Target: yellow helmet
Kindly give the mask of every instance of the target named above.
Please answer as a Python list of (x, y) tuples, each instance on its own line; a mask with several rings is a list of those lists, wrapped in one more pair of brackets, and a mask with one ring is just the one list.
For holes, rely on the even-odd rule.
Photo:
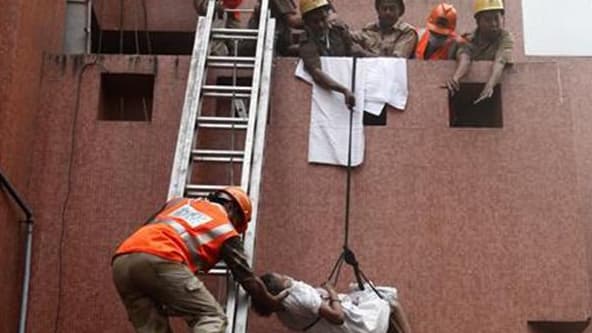
[(329, 2), (326, 0), (300, 0), (299, 5), (301, 15), (303, 15), (313, 10), (324, 6), (328, 6)]
[(475, 0), (474, 5), (474, 14), (475, 16), (480, 13), (485, 11), (498, 10), (504, 11), (504, 7), (503, 0)]

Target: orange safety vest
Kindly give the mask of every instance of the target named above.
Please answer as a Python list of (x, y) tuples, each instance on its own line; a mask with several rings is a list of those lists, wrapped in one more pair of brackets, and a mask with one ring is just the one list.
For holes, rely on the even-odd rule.
[(229, 219), (227, 213), (221, 205), (201, 199), (181, 199), (169, 205), (159, 212), (155, 219), (138, 230), (122, 243), (116, 251), (116, 255), (137, 252), (144, 252), (170, 260), (187, 264), (191, 270), (195, 272), (199, 270), (206, 272), (214, 266), (220, 259), (222, 245), (228, 239), (239, 236)]
[(428, 59), (424, 58), (426, 53), (428, 44), (430, 37), (430, 33), (428, 29), (426, 29), (421, 36), (418, 42), (416, 49), (415, 57), (416, 59), (427, 60), (446, 60), (450, 59), (449, 56), (450, 49), (455, 42), (461, 43), (462, 39), (455, 34), (454, 32), (449, 36), (444, 44), (434, 52), (430, 56)]

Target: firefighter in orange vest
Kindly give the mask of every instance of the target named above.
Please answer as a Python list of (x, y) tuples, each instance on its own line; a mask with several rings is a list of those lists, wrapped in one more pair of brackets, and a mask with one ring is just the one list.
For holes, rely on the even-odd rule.
[(430, 15), (427, 20), (427, 28), (420, 31), (419, 41), (415, 53), (415, 58), (423, 60), (444, 60), (455, 59), (459, 46), (463, 44), (464, 40), (455, 33), (457, 18), (457, 12), (453, 5), (445, 3), (441, 3), (434, 7)]
[(113, 258), (113, 277), (116, 288), (127, 310), (129, 319), (138, 333), (171, 333), (168, 316), (182, 316), (194, 333), (224, 333), (228, 322), (223, 309), (199, 279), (195, 276), (195, 272), (208, 272), (221, 258), (225, 261), (234, 278), (250, 295), (254, 304), (280, 309), (282, 299), (287, 295), (274, 296), (269, 293), (260, 279), (254, 275), (249, 265), (239, 235), (245, 232), (252, 213), (251, 201), (243, 190), (237, 187), (229, 187), (213, 193), (203, 199), (178, 198), (169, 202), (134, 233), (120, 244)]

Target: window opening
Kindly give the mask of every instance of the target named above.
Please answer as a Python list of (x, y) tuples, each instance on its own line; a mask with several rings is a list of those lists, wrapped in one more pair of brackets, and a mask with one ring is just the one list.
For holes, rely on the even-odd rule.
[(453, 96), (449, 95), (449, 105), (450, 127), (457, 127), (495, 128), (503, 128), (501, 85), (495, 87), (493, 96), (474, 105), (474, 102), (479, 96), (485, 85), (482, 83), (461, 83), (460, 90)]
[(385, 106), (382, 110), (381, 114), (377, 116), (367, 112), (364, 112), (363, 117), (363, 125), (366, 126), (386, 126), (387, 122), (387, 107), (385, 104)]
[(98, 120), (111, 121), (151, 121), (153, 101), (154, 79), (154, 75), (148, 74), (123, 74), (101, 73), (101, 95)]

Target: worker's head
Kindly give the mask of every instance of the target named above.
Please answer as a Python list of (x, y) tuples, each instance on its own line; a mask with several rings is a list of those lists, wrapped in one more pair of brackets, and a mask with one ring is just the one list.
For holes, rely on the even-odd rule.
[(375, 8), (378, 14), (379, 24), (382, 28), (389, 28), (393, 26), (405, 12), (405, 5), (403, 0), (375, 0)]
[(475, 0), (474, 7), (474, 16), (478, 27), (479, 33), (481, 36), (487, 39), (494, 39), (498, 37), (503, 26), (504, 13), (505, 13), (504, 5), (502, 0)]
[(328, 19), (329, 15), (330, 3), (326, 0), (300, 0), (299, 6), (304, 25), (313, 33), (319, 33), (324, 31), (328, 29)]
[(239, 187), (226, 187), (225, 189), (214, 192), (208, 197), (210, 201), (216, 202), (222, 205), (225, 209), (231, 222), (235, 228), (237, 232), (242, 233), (246, 231), (248, 224), (251, 219), (252, 211), (252, 203), (246, 192)]
[[(279, 294), (283, 291), (288, 288), (291, 279), (287, 276), (276, 273), (267, 273), (260, 276), (260, 278), (269, 293), (275, 296)], [(252, 301), (252, 306), (256, 313), (262, 316), (268, 317), (274, 312), (263, 305)]]
[[(268, 292), (273, 295), (276, 296), (289, 287), (289, 282), (291, 279), (287, 276), (276, 273), (267, 273), (260, 276), (260, 278)], [(262, 316), (267, 317), (274, 313), (274, 311), (266, 306), (257, 302), (253, 297), (252, 299), (252, 307), (256, 313)]]
[(440, 35), (448, 36), (455, 32), (457, 20), (457, 12), (453, 5), (445, 3), (442, 3), (435, 6), (432, 10), (427, 20), (427, 27), (430, 32)]

